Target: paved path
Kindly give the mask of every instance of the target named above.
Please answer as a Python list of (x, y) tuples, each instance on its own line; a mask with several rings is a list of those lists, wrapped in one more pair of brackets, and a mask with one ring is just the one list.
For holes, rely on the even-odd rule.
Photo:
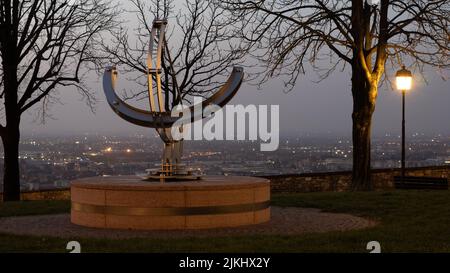
[(161, 238), (190, 237), (232, 236), (255, 235), (296, 235), (315, 232), (344, 231), (367, 228), (377, 224), (373, 221), (347, 214), (329, 213), (322, 212), (318, 209), (288, 207), (286, 208), (276, 207), (271, 208), (272, 215), (271, 220), (266, 223), (250, 226), (202, 230), (164, 231), (141, 231), (119, 230), (109, 230), (81, 227), (71, 223), (69, 214), (12, 217), (0, 218), (0, 233), (7, 233), (21, 235), (52, 236), (65, 238), (84, 237), (89, 237), (115, 239), (119, 239), (141, 237), (156, 237)]

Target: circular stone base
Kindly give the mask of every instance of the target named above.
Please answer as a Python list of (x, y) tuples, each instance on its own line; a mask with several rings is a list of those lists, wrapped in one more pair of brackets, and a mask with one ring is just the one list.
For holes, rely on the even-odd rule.
[(236, 176), (208, 176), (196, 181), (163, 183), (142, 181), (140, 177), (134, 176), (112, 176), (110, 177), (96, 177), (77, 180), (71, 183), (71, 222), (78, 225), (90, 227), (118, 229), (153, 230), (162, 229), (193, 229), (230, 227), (262, 223), (270, 220), (270, 181), (260, 178)]

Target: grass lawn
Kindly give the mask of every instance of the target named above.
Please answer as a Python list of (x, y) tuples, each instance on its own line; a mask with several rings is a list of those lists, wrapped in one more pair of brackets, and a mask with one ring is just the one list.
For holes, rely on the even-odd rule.
[[(205, 238), (165, 239), (127, 239), (123, 240), (81, 239), (73, 238), (81, 243), (83, 252), (366, 252), (366, 243), (375, 240), (381, 242), (382, 252), (450, 252), (450, 191), (393, 191), (391, 192), (331, 193), (284, 194), (275, 194), (272, 198), (272, 204), (276, 206), (292, 206), (318, 208), (331, 212), (343, 212), (378, 220), (380, 224), (373, 228), (357, 231), (320, 233), (295, 236), (260, 236)], [(43, 237), (20, 236), (0, 234), (0, 252), (65, 252), (66, 239)], [(0, 217), (19, 215), (29, 215), (59, 213), (69, 212), (69, 201), (27, 201), (15, 203), (0, 204)]]

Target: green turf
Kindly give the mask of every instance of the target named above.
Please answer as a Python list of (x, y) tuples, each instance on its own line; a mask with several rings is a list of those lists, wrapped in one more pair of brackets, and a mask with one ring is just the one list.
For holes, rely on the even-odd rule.
[[(82, 252), (365, 252), (366, 243), (373, 240), (380, 241), (383, 252), (450, 252), (450, 191), (393, 191), (388, 192), (328, 193), (288, 194), (275, 194), (272, 198), (272, 204), (278, 206), (291, 206), (319, 208), (326, 211), (350, 213), (379, 221), (379, 225), (373, 228), (356, 231), (323, 233), (319, 234), (307, 234), (299, 236), (260, 236), (205, 238), (165, 239), (137, 239), (115, 240), (91, 239), (78, 239), (82, 246)], [(46, 238), (0, 234), (0, 252), (26, 251), (51, 252), (64, 252), (68, 240), (56, 238)], [(69, 211), (69, 201), (31, 201), (18, 203), (0, 204), (0, 217), (19, 215), (62, 213)]]

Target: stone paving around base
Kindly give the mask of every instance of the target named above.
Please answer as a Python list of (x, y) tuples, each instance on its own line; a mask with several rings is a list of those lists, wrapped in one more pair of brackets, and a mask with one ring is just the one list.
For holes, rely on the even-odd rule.
[(92, 238), (122, 239), (129, 238), (169, 238), (192, 237), (235, 236), (260, 235), (298, 235), (308, 233), (326, 232), (335, 231), (344, 231), (368, 228), (376, 225), (375, 221), (347, 214), (321, 212), (319, 209), (288, 207), (284, 208), (280, 207), (271, 207), (272, 218), (269, 222), (257, 225), (229, 228), (194, 230), (175, 230), (145, 231), (119, 230), (88, 228), (75, 225), (70, 222), (70, 214), (27, 216), (0, 218), (0, 233), (4, 233), (20, 235), (46, 236), (66, 238), (73, 238), (77, 237)]

